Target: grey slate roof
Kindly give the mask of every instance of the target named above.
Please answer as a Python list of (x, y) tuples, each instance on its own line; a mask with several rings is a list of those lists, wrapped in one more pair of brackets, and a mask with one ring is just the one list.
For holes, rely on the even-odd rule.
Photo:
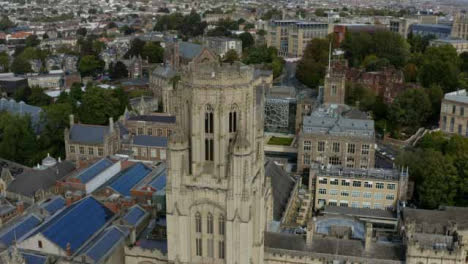
[(329, 108), (320, 108), (315, 111), (309, 116), (305, 116), (303, 120), (303, 133), (320, 134), (327, 134), (341, 136), (372, 137), (374, 137), (374, 120), (363, 119), (364, 116), (356, 111), (351, 110), (346, 112), (341, 112), (340, 108), (327, 107)]
[(179, 52), (181, 57), (188, 59), (192, 59), (199, 55), (203, 49), (203, 46), (198, 44), (187, 42), (179, 42)]
[(133, 116), (129, 118), (129, 120), (136, 121), (156, 122), (159, 123), (166, 123), (175, 124), (176, 120), (176, 117), (174, 116), (153, 115), (139, 115), (137, 116)]
[(451, 223), (456, 223), (459, 230), (468, 230), (468, 208), (460, 207), (448, 207), (443, 207), (438, 210), (432, 210), (416, 209), (405, 207), (402, 212), (402, 218), (406, 224), (410, 221), (416, 221), (416, 232), (425, 232), (432, 233), (445, 234), (445, 227)]
[(468, 103), (468, 95), (465, 89), (457, 91), (454, 92), (446, 93), (444, 97), (445, 100), (448, 100), (461, 103)]
[(280, 167), (276, 165), (274, 161), (266, 161), (265, 166), (265, 175), (271, 178), (273, 198), (273, 219), (277, 221), (281, 220), (283, 213), (286, 208), (291, 192), (293, 189), (295, 184), (295, 180), (291, 177)]
[(147, 146), (162, 147), (167, 147), (168, 141), (167, 137), (150, 136), (146, 135), (138, 135), (133, 137), (133, 145)]
[(17, 175), (14, 181), (9, 185), (7, 189), (8, 191), (30, 197), (34, 196), (35, 192), (41, 189), (45, 190), (50, 188), (55, 185), (56, 181), (63, 178), (75, 169), (75, 165), (71, 162), (67, 161), (62, 161), (55, 166), (44, 170), (26, 170), (21, 174)]
[(326, 215), (330, 214), (331, 215), (346, 215), (362, 217), (366, 217), (383, 218), (392, 219), (396, 220), (397, 218), (396, 213), (392, 211), (386, 210), (366, 208), (354, 208), (350, 207), (330, 206), (325, 206), (323, 213)]
[(304, 255), (325, 254), (332, 256), (346, 256), (361, 257), (376, 260), (395, 260), (399, 261), (404, 259), (404, 246), (400, 244), (390, 243), (374, 242), (368, 251), (364, 251), (364, 242), (360, 240), (342, 239), (327, 237), (314, 236), (312, 244), (309, 248), (306, 244), (305, 236), (290, 234), (265, 232), (265, 247), (267, 252), (270, 249), (279, 249), (303, 252)]
[(109, 133), (109, 127), (107, 126), (90, 125), (80, 124), (74, 124), (70, 130), (70, 139), (72, 142), (76, 142), (92, 144), (100, 144), (104, 142), (104, 136)]

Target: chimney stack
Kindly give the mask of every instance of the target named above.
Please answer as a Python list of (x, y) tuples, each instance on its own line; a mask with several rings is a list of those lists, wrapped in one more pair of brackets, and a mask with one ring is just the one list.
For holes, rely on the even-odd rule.
[(71, 114), (69, 116), (70, 125), (70, 129), (74, 124), (74, 116), (75, 115)]
[(365, 249), (366, 251), (370, 250), (371, 244), (372, 243), (373, 231), (372, 223), (367, 222), (365, 226)]
[(71, 248), (71, 244), (68, 242), (66, 245), (66, 252), (67, 256), (71, 256), (72, 255)]
[(307, 226), (306, 243), (307, 246), (310, 247), (312, 246), (314, 231), (315, 233), (316, 223), (316, 218), (314, 217), (308, 222)]
[(112, 133), (114, 132), (114, 124), (113, 117), (110, 117), (109, 120), (109, 132)]
[(22, 214), (24, 211), (24, 205), (23, 201), (18, 201), (16, 204), (16, 209), (18, 214)]
[(67, 208), (69, 206), (73, 203), (73, 199), (71, 191), (67, 191), (65, 195), (66, 203)]

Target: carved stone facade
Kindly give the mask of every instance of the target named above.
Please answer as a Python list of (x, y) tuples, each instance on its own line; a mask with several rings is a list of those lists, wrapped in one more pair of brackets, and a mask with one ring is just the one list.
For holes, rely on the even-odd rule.
[(257, 86), (253, 68), (237, 63), (232, 64), (203, 63), (191, 68), (182, 74), (182, 78), (172, 97), (179, 128), (171, 135), (168, 150), (167, 215), (168, 258), (170, 263), (263, 263), (263, 253), (264, 229), (266, 224), (265, 205), (267, 190), (265, 183), (263, 147), (263, 97), (262, 86)]

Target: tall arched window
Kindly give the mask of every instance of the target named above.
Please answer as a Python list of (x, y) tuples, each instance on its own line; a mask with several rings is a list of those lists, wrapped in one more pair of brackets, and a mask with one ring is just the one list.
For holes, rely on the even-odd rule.
[(220, 215), (218, 219), (218, 231), (219, 235), (225, 235), (225, 221), (224, 216)]
[(214, 144), (213, 135), (214, 127), (213, 108), (209, 105), (207, 105), (205, 111), (205, 160), (208, 161), (213, 161), (214, 159)]
[(207, 217), (207, 233), (209, 234), (213, 234), (213, 217), (211, 213), (209, 213)]
[(237, 107), (238, 106), (234, 105), (229, 113), (229, 133), (232, 133), (237, 131)]
[(214, 125), (213, 120), (213, 107), (212, 109), (211, 105), (207, 105), (205, 111), (205, 133), (210, 134), (212, 134), (214, 129), (213, 130)]
[(197, 212), (195, 216), (195, 229), (196, 233), (201, 233), (202, 231), (202, 223), (201, 214)]

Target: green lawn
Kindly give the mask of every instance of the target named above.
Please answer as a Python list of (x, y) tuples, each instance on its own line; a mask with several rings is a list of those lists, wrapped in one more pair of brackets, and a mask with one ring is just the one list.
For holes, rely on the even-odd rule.
[(293, 140), (293, 138), (277, 137), (274, 136), (270, 138), (268, 142), (269, 145), (277, 145), (286, 146), (290, 146)]

